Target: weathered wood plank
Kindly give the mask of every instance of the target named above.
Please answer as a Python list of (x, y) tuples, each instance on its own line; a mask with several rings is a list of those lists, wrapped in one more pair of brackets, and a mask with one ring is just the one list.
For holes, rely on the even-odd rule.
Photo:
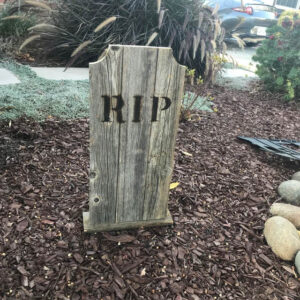
[(169, 211), (167, 211), (167, 215), (164, 219), (154, 220), (156, 219), (151, 220), (139, 221), (132, 222), (110, 223), (100, 223), (92, 226), (89, 221), (90, 217), (88, 212), (83, 212), (84, 230), (85, 232), (106, 231), (120, 230), (125, 229), (139, 228), (144, 227), (149, 227), (165, 225), (171, 225), (173, 224), (173, 220), (171, 215)]
[(123, 50), (118, 48), (111, 47), (104, 59), (97, 63), (90, 64), (90, 93), (91, 97), (90, 106), (90, 175), (90, 192), (89, 203), (91, 216), (90, 216), (92, 224), (116, 222), (117, 189), (118, 179), (119, 153), (119, 137), (121, 124), (117, 120), (117, 113), (111, 110), (109, 112), (110, 122), (104, 122), (105, 116), (105, 108), (104, 101), (108, 101), (103, 97), (109, 97), (112, 95), (121, 95), (122, 91), (122, 73), (119, 69), (123, 62)]
[[(118, 221), (123, 222), (135, 220), (143, 220), (143, 199), (146, 186), (147, 154), (149, 150), (150, 143), (152, 102), (153, 92), (155, 84), (155, 79), (157, 55), (157, 51), (150, 48), (133, 47), (124, 47), (124, 60), (123, 71), (122, 94), (124, 99), (128, 99), (128, 115), (124, 130), (120, 137), (121, 153), (126, 156), (121, 160), (125, 162), (120, 167), (121, 178), (119, 186)], [(141, 96), (140, 122), (132, 122), (134, 115), (135, 96)]]
[(167, 207), (170, 180), (173, 168), (174, 147), (179, 119), (180, 106), (183, 95), (183, 87), (185, 68), (181, 66), (174, 60), (171, 49), (167, 48), (128, 46), (113, 45), (109, 47), (103, 59), (90, 65), (90, 79), (91, 85), (90, 152), (91, 175), (90, 182), (89, 213), (84, 214), (85, 230), (91, 231), (93, 227), (96, 231), (112, 228), (145, 224), (170, 223), (170, 219)]

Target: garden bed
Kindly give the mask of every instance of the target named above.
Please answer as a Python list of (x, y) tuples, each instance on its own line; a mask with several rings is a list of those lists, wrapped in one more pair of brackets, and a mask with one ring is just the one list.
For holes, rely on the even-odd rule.
[(0, 249), (0, 295), (2, 299), (181, 299), (299, 299), (300, 283), (295, 275), (293, 265), (277, 259), (263, 239), (262, 232), (270, 204), (279, 199), (276, 190), (278, 184), (300, 169), (299, 163), (265, 153), (237, 140), (237, 135), (272, 138), (300, 139), (300, 112), (293, 105), (283, 104), (275, 100), (273, 96), (263, 92), (246, 92), (232, 91), (219, 87), (206, 91), (211, 93), (218, 108), (218, 113), (202, 113), (200, 121), (181, 123), (176, 148), (176, 160), (173, 182), (180, 182), (179, 186), (171, 191), (169, 208), (174, 219), (175, 226), (100, 234), (84, 234), (82, 222), (82, 212), (88, 210), (88, 150), (89, 128), (87, 119), (66, 120), (62, 121), (52, 118), (42, 123), (20, 119), (12, 122), (2, 121), (0, 139), (0, 214), (1, 226)]

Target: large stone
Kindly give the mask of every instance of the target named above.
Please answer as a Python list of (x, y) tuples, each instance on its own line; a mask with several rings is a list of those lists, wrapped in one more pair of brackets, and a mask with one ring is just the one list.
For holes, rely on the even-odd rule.
[(291, 222), (284, 218), (280, 216), (275, 216), (270, 218), (266, 221), (264, 231), (264, 235), (268, 244), (271, 248), (274, 253), (279, 257), (284, 260), (290, 261), (294, 259), (295, 255), (300, 248), (300, 238), (296, 228)]
[(298, 172), (297, 172), (292, 176), (292, 180), (295, 180), (300, 181), (300, 171)]
[(299, 228), (300, 226), (300, 207), (288, 204), (282, 203), (275, 203), (271, 206), (270, 211), (270, 213), (275, 216), (280, 216), (285, 218), (291, 222), (295, 227)]
[(278, 192), (282, 198), (286, 200), (288, 202), (296, 205), (300, 205), (300, 181), (294, 180), (290, 180), (283, 182), (279, 185), (278, 190)]
[(295, 258), (295, 261), (294, 261), (296, 269), (299, 275), (300, 275), (300, 251), (298, 251)]

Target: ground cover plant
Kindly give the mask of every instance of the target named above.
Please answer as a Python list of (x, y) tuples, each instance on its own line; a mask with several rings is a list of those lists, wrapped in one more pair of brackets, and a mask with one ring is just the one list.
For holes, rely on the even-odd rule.
[(88, 80), (84, 81), (62, 81), (48, 80), (38, 77), (28, 66), (24, 66), (14, 62), (0, 61), (0, 68), (5, 68), (11, 71), (20, 79), (21, 83), (13, 86), (10, 85), (6, 86), (4, 85), (0, 86), (0, 119), (14, 120), (23, 116), (41, 121), (51, 117), (68, 118), (74, 118), (87, 117), (89, 112), (89, 84)]
[[(235, 299), (298, 300), (300, 291), (300, 282), (296, 279), (293, 266), (277, 258), (263, 240), (262, 230), (271, 204), (279, 199), (276, 189), (277, 185), (299, 169), (299, 164), (265, 153), (237, 140), (236, 135), (299, 139), (300, 113), (291, 105), (280, 103), (271, 94), (253, 91), (233, 91), (218, 87), (209, 90), (193, 92), (201, 94), (211, 94), (218, 109), (217, 113), (203, 112), (199, 121), (180, 123), (176, 149), (176, 161), (172, 182), (179, 182), (178, 186), (171, 190), (169, 207), (175, 222), (174, 226), (118, 232), (91, 234), (83, 234), (82, 211), (88, 210), (89, 128), (87, 119), (66, 120), (50, 119), (41, 123), (24, 119), (1, 122), (0, 143), (0, 256), (0, 298), (5, 299), (130, 299)], [(194, 90), (188, 86), (186, 90)]]
[(207, 80), (213, 80), (220, 66), (219, 55), (225, 47), (223, 40), (225, 32), (221, 27), (216, 10), (204, 7), (203, 1), (195, 0), (164, 0), (160, 1), (138, 0), (106, 1), (74, 0), (63, 0), (58, 2), (56, 9), (51, 12), (51, 24), (40, 24), (32, 28), (29, 38), (26, 42), (26, 46), (30, 42), (38, 43), (46, 53), (58, 56), (71, 64), (87, 65), (88, 62), (95, 61), (110, 44), (147, 45), (172, 47), (176, 60), (192, 69), (196, 69), (197, 73)]
[(257, 54), (252, 58), (260, 64), (257, 67), (257, 73), (269, 90), (283, 93), (286, 99), (299, 101), (300, 97), (300, 58), (299, 54), (300, 44), (300, 13), (296, 12), (285, 12), (280, 18), (277, 25), (268, 29), (269, 38), (263, 42), (261, 47), (257, 50)]

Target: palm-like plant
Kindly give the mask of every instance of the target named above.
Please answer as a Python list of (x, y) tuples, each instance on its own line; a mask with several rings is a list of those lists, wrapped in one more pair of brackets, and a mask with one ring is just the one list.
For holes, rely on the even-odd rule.
[[(40, 24), (30, 29), (31, 38), (30, 42), (36, 40), (43, 49), (47, 49), (47, 54), (57, 56), (68, 61), (68, 66), (74, 64), (81, 65), (97, 60), (101, 53), (111, 44), (146, 45), (172, 47), (176, 59), (181, 63), (192, 69), (196, 69), (197, 73), (206, 79), (210, 80), (214, 78), (216, 71), (215, 55), (224, 48), (224, 31), (221, 27), (216, 11), (205, 7), (202, 0), (76, 0), (61, 0), (51, 14), (52, 24)], [(25, 41), (23, 47), (27, 45), (29, 41)]]

